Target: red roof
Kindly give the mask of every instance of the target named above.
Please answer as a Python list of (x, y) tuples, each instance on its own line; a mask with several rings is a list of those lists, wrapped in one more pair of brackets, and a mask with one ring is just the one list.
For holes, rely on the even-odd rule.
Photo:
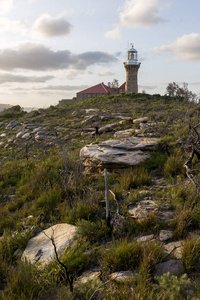
[(125, 90), (125, 88), (126, 82), (125, 82), (117, 89), (121, 90)]
[(98, 94), (106, 94), (112, 90), (109, 87), (103, 83), (99, 83), (101, 84), (98, 84), (94, 86), (87, 89), (81, 91), (76, 94), (90, 94), (88, 93), (93, 94), (91, 93)]

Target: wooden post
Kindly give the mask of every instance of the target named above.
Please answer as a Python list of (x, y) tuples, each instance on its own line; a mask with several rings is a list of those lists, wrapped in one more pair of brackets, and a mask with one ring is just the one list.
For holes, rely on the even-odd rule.
[(110, 226), (110, 212), (109, 199), (109, 195), (108, 180), (107, 169), (104, 169), (105, 179), (105, 190), (106, 206), (106, 223), (109, 228)]

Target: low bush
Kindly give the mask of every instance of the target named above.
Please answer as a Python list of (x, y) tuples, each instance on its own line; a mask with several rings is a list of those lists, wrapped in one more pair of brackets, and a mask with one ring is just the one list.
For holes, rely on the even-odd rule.
[(186, 271), (188, 272), (195, 271), (195, 270), (198, 271), (200, 270), (200, 239), (198, 238), (194, 238), (190, 237), (186, 239), (187, 240), (183, 243), (182, 256), (182, 260)]
[(169, 272), (161, 276), (156, 276), (156, 280), (157, 280), (159, 284), (157, 288), (156, 294), (158, 298), (156, 299), (169, 300), (167, 299), (173, 300), (177, 300), (188, 299), (192, 296), (189, 293), (189, 288), (191, 284), (190, 280), (187, 276), (187, 274), (183, 274), (179, 279), (178, 277), (173, 275), (171, 276)]
[(78, 232), (80, 235), (80, 236), (85, 238), (92, 243), (99, 242), (106, 240), (110, 237), (111, 233), (111, 232), (110, 228), (108, 228), (103, 220), (101, 221), (93, 222), (82, 219), (83, 220), (79, 220), (76, 224)]
[(146, 185), (150, 185), (151, 183), (151, 177), (148, 173), (147, 169), (141, 166), (133, 168), (129, 169), (126, 169), (121, 175), (119, 179), (119, 183), (121, 187), (125, 190), (130, 190), (128, 189), (140, 187)]

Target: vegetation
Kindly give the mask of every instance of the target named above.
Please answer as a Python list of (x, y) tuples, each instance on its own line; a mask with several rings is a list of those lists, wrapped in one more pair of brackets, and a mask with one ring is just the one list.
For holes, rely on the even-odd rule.
[[(72, 104), (67, 104), (62, 107), (52, 106), (47, 109), (26, 113), (18, 106), (6, 110), (0, 114), (0, 260), (0, 299), (130, 299), (199, 299), (200, 242), (198, 234), (200, 226), (199, 181), (200, 173), (199, 164), (199, 104), (177, 96), (168, 90), (168, 95), (130, 94), (125, 93), (89, 99), (83, 102)], [(111, 220), (110, 227), (106, 222), (106, 211), (104, 175), (102, 171), (87, 174), (79, 158), (80, 149), (90, 143), (97, 143), (114, 137), (112, 132), (107, 132), (97, 136), (92, 135), (85, 130), (96, 127), (95, 119), (86, 123), (86, 109), (100, 109), (93, 114), (97, 118), (104, 113), (107, 117), (100, 121), (102, 126), (119, 121), (119, 119), (108, 118), (113, 114), (122, 113), (133, 118), (146, 116), (151, 124), (149, 128), (139, 130), (139, 135), (147, 137), (155, 137), (159, 139), (159, 145), (144, 163), (134, 168), (112, 171), (108, 175), (110, 192), (109, 196)], [(77, 240), (66, 248), (60, 259), (61, 264), (56, 260), (41, 269), (38, 264), (32, 265), (26, 261), (21, 261), (20, 257), (30, 238), (34, 236), (40, 231), (58, 223), (76, 224), (78, 232)], [(181, 240), (183, 244), (181, 258), (186, 273), (180, 277), (167, 274), (155, 278), (154, 273), (157, 264), (165, 261), (170, 257), (165, 253), (163, 243), (158, 239), (161, 228), (173, 231), (173, 241)], [(156, 200), (156, 209), (141, 219), (133, 218), (129, 213), (129, 208), (141, 200)], [(28, 132), (28, 124), (33, 129), (38, 127), (51, 133), (51, 137), (44, 140), (36, 140), (32, 132), (29, 139), (16, 139), (16, 135), (23, 126), (23, 131)], [(117, 282), (111, 279), (110, 274), (119, 271), (131, 271), (139, 274), (134, 279)], [(102, 275), (97, 279), (82, 283), (78, 279), (84, 272), (91, 269), (99, 269)], [(117, 126), (115, 130), (135, 129), (133, 136), (138, 134), (138, 125), (126, 120)], [(160, 218), (159, 212), (162, 207), (167, 207), (168, 211), (174, 214), (173, 220), (167, 221)], [(67, 282), (62, 264), (66, 266), (69, 275), (73, 280), (73, 290)], [(141, 242), (138, 238), (152, 233), (155, 237), (148, 242)], [(19, 127), (6, 128), (12, 120)], [(185, 93), (188, 86), (183, 86)]]

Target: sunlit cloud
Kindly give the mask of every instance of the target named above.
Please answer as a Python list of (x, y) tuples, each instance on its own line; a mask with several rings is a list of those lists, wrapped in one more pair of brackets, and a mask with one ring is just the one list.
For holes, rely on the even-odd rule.
[(6, 14), (11, 11), (14, 7), (13, 0), (0, 0), (0, 15), (2, 15)]
[(173, 55), (173, 56), (175, 60), (188, 61), (200, 60), (200, 34), (198, 33), (193, 33), (189, 34), (186, 34), (176, 39), (176, 41), (168, 45), (164, 45), (159, 47), (153, 48), (152, 51), (158, 53), (167, 53)]
[(120, 39), (121, 37), (121, 27), (126, 27), (139, 28), (148, 29), (153, 26), (157, 25), (159, 23), (164, 21), (160, 16), (160, 0), (126, 0), (124, 5), (119, 14), (119, 19), (118, 24), (114, 25), (112, 29), (104, 34), (106, 38), (115, 39)]

